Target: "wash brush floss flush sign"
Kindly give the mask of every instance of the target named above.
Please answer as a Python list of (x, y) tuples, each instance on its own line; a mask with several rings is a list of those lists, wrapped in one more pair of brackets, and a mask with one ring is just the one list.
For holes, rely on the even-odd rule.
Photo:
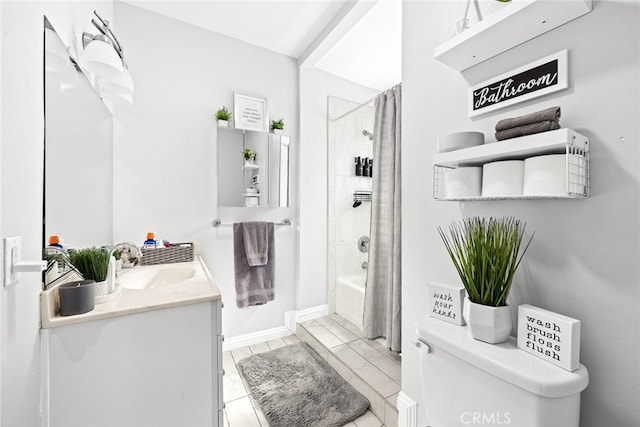
[(580, 365), (579, 361), (580, 339), (580, 321), (572, 318), (530, 305), (526, 304), (518, 306), (518, 330), (517, 347), (569, 371), (575, 371)]

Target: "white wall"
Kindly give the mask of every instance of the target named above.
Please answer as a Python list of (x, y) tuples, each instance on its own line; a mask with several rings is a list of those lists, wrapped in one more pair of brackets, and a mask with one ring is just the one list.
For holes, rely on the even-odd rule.
[(300, 136), (300, 171), (299, 218), (300, 224), (299, 265), (300, 271), (297, 308), (302, 309), (327, 304), (327, 214), (327, 99), (329, 95), (360, 102), (364, 102), (376, 95), (377, 91), (353, 83), (325, 72), (309, 68), (300, 68), (300, 75)]
[[(42, 179), (44, 122), (43, 113), (43, 15), (47, 15), (54, 26), (63, 34), (90, 29), (90, 16), (93, 9), (98, 9), (107, 17), (111, 17), (111, 2), (86, 2), (75, 4), (67, 2), (16, 2), (4, 1), (0, 3), (2, 33), (0, 32), (2, 70), (1, 83), (1, 164), (0, 168), (1, 206), (0, 235), (4, 237), (22, 235), (22, 259), (38, 259), (41, 255), (42, 233)], [(0, 369), (1, 386), (0, 413), (0, 425), (31, 426), (39, 424), (39, 374), (40, 364), (38, 338), (39, 328), (39, 306), (40, 276), (32, 273), (22, 275), (20, 282), (8, 288), (0, 287), (0, 347), (2, 354)]]
[(335, 287), (337, 278), (366, 274), (366, 269), (362, 268), (363, 261), (368, 261), (368, 253), (361, 253), (357, 244), (360, 236), (370, 236), (371, 202), (363, 202), (358, 208), (353, 208), (353, 195), (355, 191), (372, 191), (372, 178), (362, 176), (355, 176), (355, 168), (354, 157), (373, 158), (373, 142), (363, 134), (363, 129), (373, 133), (374, 113), (373, 103), (365, 106), (339, 98), (330, 97), (328, 106), (329, 111), (328, 130), (328, 286), (329, 312), (335, 311)]
[[(298, 139), (298, 87), (296, 62), (291, 58), (117, 1), (114, 6), (118, 36), (124, 46), (125, 56), (136, 85), (133, 106), (116, 108), (114, 138), (114, 241), (132, 241), (142, 243), (147, 231), (154, 231), (157, 237), (171, 241), (200, 241), (204, 258), (223, 295), (223, 331), (227, 338), (284, 325), (284, 311), (295, 309), (297, 220), (294, 208), (217, 208), (217, 189), (216, 110), (223, 105), (233, 107), (233, 92), (269, 98), (271, 117), (284, 118), (285, 133), (292, 136), (291, 150), (292, 206), (297, 203), (296, 190)], [(289, 217), (295, 226), (276, 228), (276, 265), (275, 300), (265, 305), (240, 309), (236, 308), (233, 262), (232, 227), (212, 228), (212, 220), (219, 219), (226, 223), (251, 220), (279, 221)]]
[[(537, 233), (517, 276), (511, 303), (529, 303), (582, 320), (581, 361), (589, 370), (590, 384), (582, 394), (581, 426), (636, 425), (639, 417), (639, 305), (639, 188), (640, 184), (638, 140), (640, 49), (637, 31), (640, 26), (640, 4), (623, 1), (595, 1), (591, 13), (461, 73), (453, 70), (432, 59), (433, 48), (450, 37), (461, 14), (448, 1), (418, 2), (405, 1), (403, 13), (403, 185), (407, 194), (418, 185), (425, 189), (415, 197), (403, 197), (403, 391), (420, 403), (420, 425), (424, 425), (424, 409), (417, 372), (418, 354), (410, 341), (415, 334), (414, 323), (426, 313), (426, 281), (456, 282), (457, 278), (435, 228), (448, 225), (452, 220), (475, 215), (490, 216), (513, 215), (526, 221), (528, 229)], [(561, 124), (588, 136), (591, 141), (592, 196), (585, 200), (479, 202), (475, 203), (435, 202), (431, 196), (432, 179), (423, 167), (436, 151), (436, 142), (439, 135), (462, 130), (480, 130), (492, 141), (493, 127), (498, 120), (538, 110), (558, 104), (562, 109)], [(471, 120), (467, 116), (467, 87), (565, 48), (569, 50), (570, 89), (552, 95), (523, 103)]]

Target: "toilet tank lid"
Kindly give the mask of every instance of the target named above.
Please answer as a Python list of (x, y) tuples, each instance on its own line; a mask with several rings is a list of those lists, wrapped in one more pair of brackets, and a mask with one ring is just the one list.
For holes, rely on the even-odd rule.
[(516, 341), (512, 336), (506, 343), (498, 344), (490, 344), (479, 341), (472, 338), (468, 327), (462, 327), (429, 317), (425, 317), (416, 324), (417, 338), (432, 347), (432, 352), (441, 349), (460, 359), (501, 379), (537, 395), (552, 398), (566, 397), (580, 392), (585, 389), (589, 381), (587, 368), (582, 365), (574, 372), (570, 372), (517, 348)]

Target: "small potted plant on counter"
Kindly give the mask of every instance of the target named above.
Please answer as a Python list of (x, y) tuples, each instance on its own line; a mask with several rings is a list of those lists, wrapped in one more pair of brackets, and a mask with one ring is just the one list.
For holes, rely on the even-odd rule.
[(515, 273), (531, 241), (532, 236), (521, 251), (525, 225), (513, 217), (499, 218), (488, 218), (472, 217), (459, 222), (453, 222), (449, 228), (449, 235), (438, 226), (438, 230), (452, 261), (466, 290), (468, 299), (465, 304), (469, 303), (469, 311), (465, 318), (470, 327), (473, 338), (493, 344), (505, 342), (510, 335), (512, 324), (511, 310), (507, 304), (507, 300)]
[(226, 106), (224, 106), (221, 108), (217, 110), (215, 117), (216, 115), (218, 126), (224, 127), (228, 127), (232, 114), (229, 112)]
[(283, 134), (284, 124), (282, 117), (278, 120), (272, 120), (271, 125), (271, 129), (274, 134)]
[(107, 250), (100, 248), (87, 248), (70, 251), (69, 257), (72, 264), (82, 275), (85, 280), (93, 280), (96, 282), (95, 295), (97, 297), (107, 295), (109, 286), (107, 279), (110, 256)]

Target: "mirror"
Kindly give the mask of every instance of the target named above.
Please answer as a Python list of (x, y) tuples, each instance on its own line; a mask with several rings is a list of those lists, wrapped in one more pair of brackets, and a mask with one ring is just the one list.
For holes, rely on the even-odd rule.
[(218, 127), (218, 206), (225, 207), (289, 207), (289, 151), (290, 137), (263, 132), (224, 127)]
[(45, 96), (45, 140), (43, 217), (44, 247), (48, 244), (49, 235), (59, 235), (65, 247), (86, 247), (112, 244), (112, 138), (113, 126), (111, 113), (102, 101), (85, 75), (70, 57), (63, 42), (45, 16), (44, 68)]

